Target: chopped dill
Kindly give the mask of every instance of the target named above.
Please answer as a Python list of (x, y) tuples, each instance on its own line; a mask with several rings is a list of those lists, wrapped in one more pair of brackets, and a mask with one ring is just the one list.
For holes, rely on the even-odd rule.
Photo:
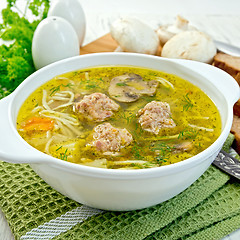
[(171, 152), (174, 147), (172, 147), (166, 143), (164, 142), (158, 142), (151, 146), (151, 151), (157, 151), (155, 150), (160, 151), (158, 152), (162, 155), (166, 155), (164, 154)]
[(128, 86), (127, 83), (121, 82), (123, 83), (118, 83), (115, 85), (120, 86)]
[(136, 115), (135, 114), (130, 112), (128, 115), (125, 111), (121, 111), (123, 112), (119, 112), (119, 117), (124, 120), (125, 120), (127, 124), (131, 123), (136, 117)]
[(162, 156), (160, 155), (155, 157), (155, 161), (160, 165), (162, 165), (162, 163), (167, 162), (167, 160), (166, 156)]
[(98, 80), (99, 80), (103, 82), (105, 81), (103, 80), (101, 76)]
[(60, 150), (62, 147), (61, 145), (60, 147), (56, 149), (56, 151)]
[(97, 87), (97, 85), (95, 84), (90, 84), (86, 85), (86, 88), (88, 89), (92, 89)]
[(130, 167), (141, 169), (145, 167), (140, 165), (141, 164), (132, 163), (131, 162)]
[[(140, 138), (141, 138), (141, 137), (144, 132), (144, 130), (140, 127), (139, 126), (138, 122), (133, 123), (135, 124), (135, 127), (132, 132), (133, 135), (136, 140)], [(134, 116), (136, 117), (135, 114)]]
[(132, 153), (135, 159), (136, 158), (137, 160), (141, 160), (145, 158), (142, 156), (142, 150), (140, 146), (135, 142), (131, 150)]
[(57, 86), (50, 89), (51, 92), (50, 95), (51, 96), (55, 93), (59, 91), (60, 91), (61, 87), (65, 87), (72, 88), (73, 84), (69, 83), (65, 85), (63, 84), (61, 84)]
[(155, 161), (159, 164), (161, 165), (163, 162), (167, 162), (168, 157), (169, 158), (172, 151), (173, 149), (174, 151), (174, 147), (171, 146), (164, 142), (159, 142), (161, 143), (157, 143), (150, 147), (150, 150), (156, 152), (158, 154), (155, 158)]
[(184, 130), (180, 132), (178, 136), (178, 139), (196, 139), (196, 138), (199, 133), (198, 131), (190, 128), (184, 128), (186, 129), (182, 129)]
[[(67, 154), (68, 148), (67, 148), (64, 153), (60, 153), (60, 157), (58, 157), (62, 160), (67, 161), (67, 156), (68, 158)], [(63, 148), (63, 146), (61, 146), (57, 148), (56, 151), (56, 152)]]
[(189, 98), (188, 94), (190, 93), (187, 93), (184, 97), (183, 95), (184, 100), (183, 100), (185, 104), (183, 106), (183, 111), (187, 111), (194, 106), (194, 105)]
[(66, 161), (67, 161), (67, 156), (68, 158), (67, 153), (68, 149), (66, 149), (64, 153), (60, 153), (60, 159)]

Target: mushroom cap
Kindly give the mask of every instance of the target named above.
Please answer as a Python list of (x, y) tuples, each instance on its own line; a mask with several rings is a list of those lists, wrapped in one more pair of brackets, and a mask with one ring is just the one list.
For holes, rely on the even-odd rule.
[(215, 45), (213, 41), (209, 36), (202, 32), (196, 31), (184, 31), (182, 32), (177, 34), (168, 41), (167, 42), (163, 47), (161, 55), (163, 57), (172, 58), (176, 58), (192, 60), (208, 63), (210, 63), (215, 55), (217, 50)]
[(155, 94), (157, 86), (158, 86), (158, 82), (154, 80), (150, 81), (144, 81), (140, 75), (132, 73), (128, 73), (130, 74), (125, 74), (120, 76), (114, 77), (111, 81), (108, 90), (109, 93), (112, 98), (120, 102), (133, 102), (137, 100), (143, 95), (147, 95), (152, 96)]
[(152, 55), (156, 54), (158, 49), (159, 43), (159, 39), (157, 34), (151, 27), (137, 19), (128, 17), (124, 18), (121, 18), (116, 20), (111, 26), (110, 32), (112, 36), (118, 43), (123, 51), (128, 52), (135, 52), (139, 53), (152, 54)]
[(194, 27), (189, 25), (189, 21), (186, 19), (178, 15), (174, 24), (168, 24), (160, 26), (157, 32), (160, 42), (162, 46), (171, 38), (177, 34), (183, 31), (192, 30), (196, 30)]

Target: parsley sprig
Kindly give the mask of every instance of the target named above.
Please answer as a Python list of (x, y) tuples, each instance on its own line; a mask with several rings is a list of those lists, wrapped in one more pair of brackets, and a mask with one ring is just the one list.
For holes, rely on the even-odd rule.
[[(2, 44), (0, 47), (0, 99), (6, 96), (12, 92), (25, 78), (35, 71), (32, 58), (31, 48), (33, 35), (36, 28), (39, 22), (46, 17), (49, 7), (49, 0), (30, 0), (26, 1), (26, 7), (24, 12), (20, 12), (16, 4), (21, 1), (15, 0), (8, 0), (6, 8), (2, 10), (2, 21), (0, 24), (0, 39), (9, 44)], [(26, 12), (29, 11), (37, 18), (31, 22), (26, 18)]]

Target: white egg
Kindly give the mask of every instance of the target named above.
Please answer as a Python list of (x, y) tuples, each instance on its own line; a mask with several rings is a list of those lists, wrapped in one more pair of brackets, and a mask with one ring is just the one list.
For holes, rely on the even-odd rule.
[(32, 44), (32, 55), (34, 64), (36, 69), (42, 68), (42, 67), (59, 60), (74, 56), (76, 56), (80, 54), (79, 44), (77, 35), (74, 29), (70, 23), (64, 19), (59, 17), (47, 17), (39, 23), (34, 33)]
[(75, 30), (78, 36), (80, 47), (82, 44), (84, 39), (86, 28), (86, 21), (84, 12), (80, 3), (79, 0), (54, 0), (51, 4), (48, 12), (48, 16), (58, 16), (63, 18), (71, 23)]

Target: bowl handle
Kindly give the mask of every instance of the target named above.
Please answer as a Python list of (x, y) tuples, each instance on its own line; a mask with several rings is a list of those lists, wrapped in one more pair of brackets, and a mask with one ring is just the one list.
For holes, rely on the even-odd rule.
[(45, 158), (42, 158), (40, 155), (44, 153), (37, 153), (37, 154), (33, 151), (32, 147), (22, 140), (20, 136), (13, 131), (17, 130), (12, 126), (11, 125), (11, 120), (10, 122), (11, 117), (9, 109), (9, 105), (14, 94), (10, 94), (10, 95), (1, 100), (0, 101), (0, 156), (0, 160), (1, 160), (12, 163), (27, 163), (46, 162)]

